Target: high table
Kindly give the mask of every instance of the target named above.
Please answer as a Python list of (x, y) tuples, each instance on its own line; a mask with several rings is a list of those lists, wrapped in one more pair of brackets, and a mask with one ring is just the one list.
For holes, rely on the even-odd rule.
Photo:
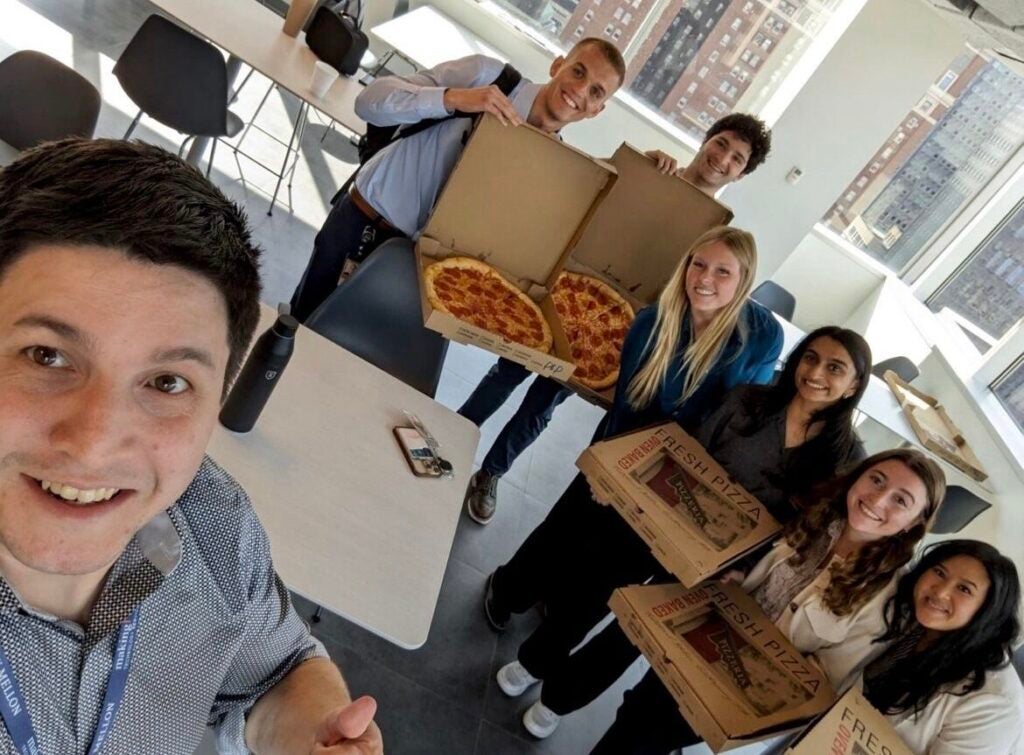
[[(903, 410), (886, 382), (875, 375), (871, 375), (866, 389), (858, 405), (858, 411), (894, 434), (900, 439), (923, 451), (940, 464), (946, 475), (948, 482), (965, 487), (987, 502), (995, 504), (999, 500), (990, 484), (977, 482), (943, 459), (924, 448), (920, 440), (914, 432)], [(776, 314), (775, 317), (782, 327), (784, 340), (780, 363), (785, 360), (806, 333), (797, 326)]]
[[(229, 53), (228, 70), (229, 84), (233, 82), (243, 62), (298, 98), (302, 102), (271, 204), (275, 201), (293, 144), (299, 135), (309, 106), (315, 108), (357, 135), (365, 133), (365, 123), (355, 114), (354, 101), (363, 88), (355, 78), (340, 76), (323, 97), (314, 96), (310, 86), (317, 58), (306, 44), (304, 32), (293, 38), (283, 33), (283, 19), (265, 6), (250, 0), (152, 0), (157, 7)], [(209, 137), (197, 137), (189, 153), (188, 161), (197, 165), (209, 142)]]
[[(480, 431), (473, 423), (310, 330), (302, 327), (297, 334), (294, 355), (252, 432), (238, 435), (217, 425), (208, 454), (234, 476), (247, 491), (270, 539), (275, 565), (285, 584), (301, 595), (406, 649), (416, 649), (426, 641), (472, 468)], [(417, 478), (411, 473), (391, 429), (406, 423), (402, 410), (415, 412), (441, 445), (442, 455), (454, 465), (454, 479)], [(270, 307), (262, 306), (260, 330), (269, 328), (277, 314)]]

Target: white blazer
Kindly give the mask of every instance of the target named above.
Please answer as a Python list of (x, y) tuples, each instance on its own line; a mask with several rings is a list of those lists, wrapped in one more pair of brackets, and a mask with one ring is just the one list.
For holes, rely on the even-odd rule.
[(961, 696), (950, 693), (942, 693), (935, 696), (916, 718), (911, 711), (886, 717), (915, 755), (1024, 755), (1024, 689), (1014, 667), (1007, 667), (987, 673), (984, 687)]
[[(801, 652), (815, 655), (837, 693), (841, 694), (855, 681), (857, 672), (867, 663), (883, 651), (884, 645), (872, 642), (885, 631), (885, 625), (883, 613), (885, 604), (895, 591), (898, 574), (868, 602), (850, 615), (838, 616), (821, 603), (830, 580), (829, 570), (827, 565), (811, 583), (798, 593), (775, 624)], [(755, 565), (742, 584), (744, 591), (751, 592), (763, 583), (771, 572), (794, 554), (794, 550), (784, 539), (780, 539), (766, 555)]]

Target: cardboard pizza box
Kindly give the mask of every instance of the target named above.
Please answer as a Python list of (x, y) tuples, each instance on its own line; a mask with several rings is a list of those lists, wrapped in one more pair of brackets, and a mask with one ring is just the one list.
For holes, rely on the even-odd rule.
[(828, 712), (802, 733), (786, 750), (786, 755), (914, 755), (903, 741), (884, 716), (867, 701), (859, 688), (853, 687), (841, 697)]
[[(565, 379), (575, 368), (547, 287), (568, 248), (572, 246), (616, 175), (614, 168), (530, 126), (504, 127), (491, 115), (479, 119), (416, 245), (424, 325), (454, 341), (469, 343), (505, 357), (543, 375)], [(424, 267), (449, 256), (470, 256), (491, 265), (539, 304), (554, 336), (553, 354), (546, 353), (513, 342), (433, 308), (427, 298), (422, 278)]]
[[(623, 143), (609, 161), (616, 168), (617, 178), (592, 215), (577, 242), (565, 256), (548, 285), (552, 285), (562, 269), (594, 276), (616, 289), (637, 311), (654, 303), (684, 253), (700, 235), (713, 227), (730, 223), (733, 211), (680, 177), (659, 173), (654, 161), (627, 143)], [(614, 397), (615, 387), (597, 392), (570, 378), (569, 385), (583, 397), (602, 405), (610, 405)]]
[(599, 501), (613, 505), (639, 536), (648, 544), (657, 560), (687, 587), (693, 587), (777, 536), (782, 528), (763, 504), (732, 480), (728, 474), (697, 441), (686, 433), (674, 421), (598, 442), (584, 451), (577, 462)]
[(610, 605), (625, 633), (640, 649), (679, 706), (682, 716), (716, 753), (792, 731), (828, 708), (836, 698), (825, 674), (791, 645), (753, 600), (737, 586), (708, 583), (692, 590), (678, 584), (627, 587), (614, 591)]

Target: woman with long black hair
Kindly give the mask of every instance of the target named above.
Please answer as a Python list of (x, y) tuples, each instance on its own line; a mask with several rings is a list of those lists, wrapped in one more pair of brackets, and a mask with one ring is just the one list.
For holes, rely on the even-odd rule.
[[(781, 524), (785, 525), (797, 514), (793, 499), (808, 495), (814, 486), (833, 479), (840, 469), (865, 457), (853, 426), (854, 413), (868, 381), (872, 364), (870, 347), (857, 332), (834, 326), (825, 326), (807, 335), (791, 352), (777, 380), (771, 385), (746, 384), (732, 389), (719, 407), (694, 430), (696, 439), (742, 487), (758, 499)], [(499, 670), (498, 682), (505, 694), (520, 695), (534, 678), (543, 678), (540, 699), (525, 712), (522, 723), (536, 737), (552, 734), (560, 718), (587, 705), (618, 679), (640, 654), (614, 622), (570, 656), (569, 652), (606, 610), (607, 599), (616, 585), (604, 564), (609, 558), (627, 559), (632, 551), (621, 548), (623, 522), (616, 521), (617, 528), (580, 534), (575, 543), (563, 546), (573, 550), (574, 571), (560, 576), (563, 582), (559, 591), (549, 590), (547, 619), (519, 648), (518, 659)], [(626, 535), (637, 542), (639, 558), (649, 562), (656, 579), (670, 579), (631, 531)], [(740, 570), (750, 569), (762, 553), (744, 560)]]
[(914, 755), (1018, 755), (1024, 751), (1024, 687), (1009, 661), (1019, 632), (1020, 584), (1015, 565), (990, 545), (974, 540), (949, 540), (929, 547), (913, 570), (903, 577), (886, 610), (887, 631), (876, 641), (887, 645), (884, 652), (864, 668), (863, 679), (865, 697), (887, 717)]

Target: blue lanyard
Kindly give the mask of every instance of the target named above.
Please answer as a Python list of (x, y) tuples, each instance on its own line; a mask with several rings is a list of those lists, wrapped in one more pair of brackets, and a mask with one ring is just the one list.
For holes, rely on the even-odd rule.
[[(92, 755), (99, 753), (109, 734), (124, 696), (134, 648), (139, 619), (139, 609), (137, 608), (120, 628), (112, 667), (109, 676), (98, 725), (88, 752)], [(29, 711), (6, 654), (0, 649), (0, 713), (10, 736), (20, 755), (40, 755), (39, 747)]]

